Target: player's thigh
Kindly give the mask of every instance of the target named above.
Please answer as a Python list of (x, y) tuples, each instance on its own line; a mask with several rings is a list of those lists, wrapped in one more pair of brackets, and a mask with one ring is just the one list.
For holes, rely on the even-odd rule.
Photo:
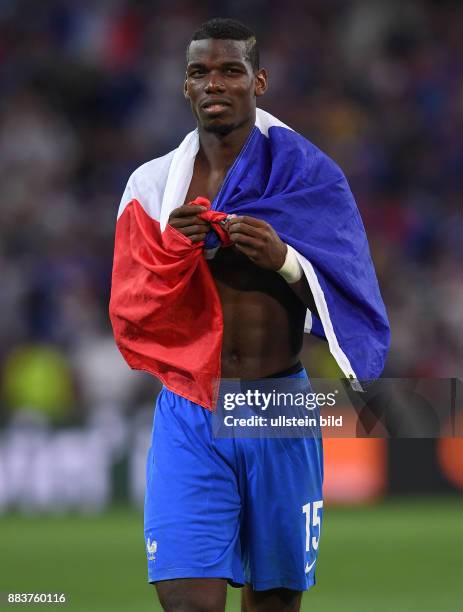
[[(322, 439), (271, 439), (258, 441), (253, 445), (247, 445), (246, 468), (241, 480), (246, 493), (242, 534), (242, 552), (246, 570), (245, 579), (258, 592), (279, 588), (303, 592), (315, 584), (315, 573), (323, 513), (322, 488), (323, 473), (322, 466)], [(249, 469), (249, 465), (259, 465), (260, 469)]]
[(302, 596), (302, 592), (283, 588), (278, 588), (261, 591), (253, 591), (251, 585), (247, 584), (242, 588), (241, 612), (298, 612), (300, 608)]
[(227, 580), (215, 578), (203, 579), (193, 579), (179, 579), (160, 581), (155, 584), (158, 597), (165, 612), (223, 612), (225, 609), (227, 586)]
[(241, 501), (232, 457), (219, 455), (213, 447), (209, 412), (164, 389), (158, 399), (151, 447), (148, 456), (144, 525), (144, 530), (148, 567), (148, 578), (151, 583), (181, 579), (228, 579), (234, 583), (243, 584), (244, 578), (240, 557), (240, 528)]

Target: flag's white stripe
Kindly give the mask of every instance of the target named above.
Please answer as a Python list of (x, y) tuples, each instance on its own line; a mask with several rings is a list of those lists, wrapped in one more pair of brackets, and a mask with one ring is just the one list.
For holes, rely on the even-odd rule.
[(256, 120), (255, 124), (264, 136), (268, 137), (268, 134), (270, 127), (280, 127), (285, 128), (291, 131), (295, 131), (284, 123), (269, 113), (261, 109), (257, 108), (256, 111)]
[(306, 314), (305, 322), (304, 325), (304, 329), (305, 333), (311, 333), (313, 323), (311, 310), (307, 309)]
[(195, 158), (199, 148), (199, 143), (198, 130), (190, 132), (175, 151), (169, 171), (161, 205), (160, 218), (160, 223), (161, 231), (165, 230), (170, 213), (176, 208), (183, 205), (190, 185), (193, 174)]
[(159, 221), (161, 205), (171, 164), (175, 151), (171, 152), (161, 157), (148, 161), (136, 169), (129, 178), (127, 185), (122, 197), (118, 213), (118, 220), (129, 203), (134, 199), (138, 201), (148, 216), (155, 220)]
[(331, 353), (346, 377), (356, 379), (356, 375), (352, 367), (348, 358), (340, 346), (336, 337), (328, 308), (324, 294), (312, 265), (303, 255), (296, 251), (296, 254), (305, 274), (311, 290), (328, 343)]

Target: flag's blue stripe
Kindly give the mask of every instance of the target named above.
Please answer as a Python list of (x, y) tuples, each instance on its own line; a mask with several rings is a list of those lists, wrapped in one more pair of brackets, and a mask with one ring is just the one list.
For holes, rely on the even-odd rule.
[[(271, 127), (267, 138), (256, 126), (229, 173), (213, 205), (215, 209), (240, 215), (244, 214), (263, 219), (272, 225), (282, 239), (292, 246), (312, 264), (325, 298), (334, 332), (340, 347), (348, 359), (357, 378), (361, 380), (375, 379), (381, 373), (389, 344), (389, 327), (370, 254), (366, 235), (356, 204), (343, 173), (333, 161), (305, 138), (293, 131), (282, 127)], [(319, 321), (314, 317), (313, 332), (320, 334), (322, 329)], [(208, 237), (207, 249), (215, 246)]]

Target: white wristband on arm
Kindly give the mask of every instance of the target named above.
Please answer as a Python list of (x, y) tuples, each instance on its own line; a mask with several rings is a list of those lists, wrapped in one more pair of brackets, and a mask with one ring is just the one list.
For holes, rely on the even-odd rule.
[(277, 272), (279, 274), (285, 279), (287, 283), (291, 284), (295, 283), (300, 280), (303, 274), (303, 271), (296, 254), (296, 251), (291, 246), (287, 244), (287, 251), (285, 261), (283, 265)]

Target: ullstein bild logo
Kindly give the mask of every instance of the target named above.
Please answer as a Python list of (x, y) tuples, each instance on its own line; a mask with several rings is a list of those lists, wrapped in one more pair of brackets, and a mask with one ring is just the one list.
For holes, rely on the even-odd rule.
[(343, 423), (343, 415), (337, 417), (330, 415), (326, 417), (320, 416), (315, 418), (306, 416), (304, 417), (288, 417), (284, 415), (279, 415), (276, 417), (268, 418), (261, 416), (254, 415), (249, 417), (235, 417), (231, 415), (226, 415), (223, 420), (225, 427), (266, 427), (268, 426), (277, 428), (290, 427), (304, 427), (308, 428), (327, 427), (342, 427)]

